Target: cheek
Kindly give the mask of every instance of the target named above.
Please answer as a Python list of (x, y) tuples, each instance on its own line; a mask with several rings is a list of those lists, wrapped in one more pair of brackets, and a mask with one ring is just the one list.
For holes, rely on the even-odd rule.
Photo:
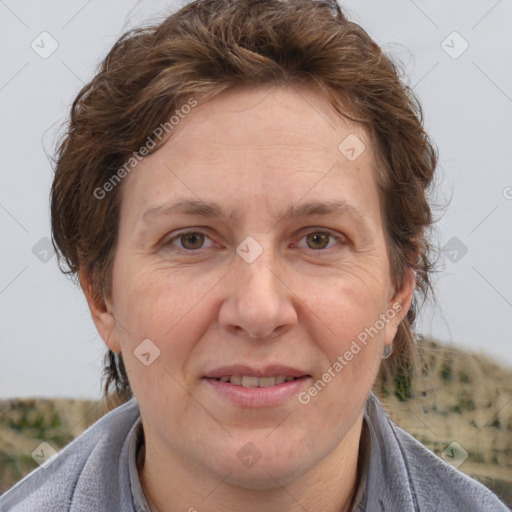
[(355, 337), (362, 330), (373, 325), (378, 319), (380, 314), (384, 313), (388, 303), (390, 287), (388, 278), (376, 272), (370, 272), (365, 275), (358, 273), (349, 274), (345, 273), (339, 277), (333, 277), (322, 283), (317, 283), (313, 288), (310, 281), (307, 287), (303, 286), (301, 296), (310, 311), (310, 316), (317, 317), (328, 329), (331, 338), (339, 340)]
[(166, 269), (154, 266), (147, 266), (133, 262), (129, 265), (120, 261), (113, 277), (114, 306), (119, 320), (122, 324), (120, 331), (121, 341), (126, 348), (134, 348), (144, 339), (148, 338), (158, 345), (162, 353), (172, 351), (174, 359), (179, 359), (180, 354), (193, 339), (198, 339), (207, 314), (205, 310), (205, 297), (219, 279), (213, 275), (205, 275), (200, 279), (188, 279), (186, 274), (177, 269)]
[(315, 321), (313, 336), (323, 356), (321, 365), (315, 381), (302, 397), (304, 401), (311, 399), (310, 405), (317, 415), (324, 418), (322, 429), (339, 429), (341, 425), (351, 425), (359, 415), (377, 376), (381, 362), (382, 342), (385, 331), (381, 324), (380, 315), (384, 313), (387, 305), (383, 287), (357, 284), (344, 281), (336, 287), (332, 283), (330, 292), (324, 294), (316, 306), (311, 304), (312, 309), (316, 308), (315, 313), (323, 322)]
[[(117, 319), (117, 332), (121, 345), (126, 368), (132, 389), (147, 413), (162, 415), (161, 422), (165, 424), (163, 411), (178, 411), (187, 407), (187, 397), (184, 391), (183, 370), (195, 345), (202, 335), (206, 316), (201, 298), (205, 296), (205, 289), (211, 288), (208, 281), (199, 280), (184, 282), (178, 278), (178, 274), (172, 271), (164, 272), (160, 269), (140, 267), (140, 272), (134, 263), (125, 266), (119, 264), (113, 277), (114, 301)], [(149, 364), (144, 364), (142, 346), (146, 347), (143, 353), (149, 353)], [(167, 393), (154, 393), (165, 388)], [(197, 319), (199, 314), (203, 320), (203, 324)]]
[(381, 319), (381, 315), (385, 314), (388, 306), (389, 281), (383, 272), (369, 271), (364, 273), (360, 272), (349, 275), (345, 274), (337, 279), (331, 279), (323, 286), (310, 289), (307, 295), (304, 291), (305, 302), (309, 314), (311, 334), (324, 356), (320, 370), (327, 380), (332, 380), (331, 389), (343, 392), (343, 388), (361, 387), (361, 391), (370, 389), (378, 371), (382, 352), (382, 343), (388, 324)]

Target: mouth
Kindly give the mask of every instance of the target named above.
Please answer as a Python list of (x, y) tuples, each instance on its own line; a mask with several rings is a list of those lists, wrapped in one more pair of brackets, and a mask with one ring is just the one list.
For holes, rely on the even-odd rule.
[(235, 385), (249, 388), (253, 388), (257, 387), (264, 388), (282, 384), (285, 382), (289, 382), (308, 376), (296, 377), (281, 375), (260, 378), (255, 376), (245, 375), (227, 375), (219, 378), (215, 378), (214, 380)]
[(216, 369), (202, 378), (209, 384), (212, 390), (240, 406), (253, 407), (267, 407), (281, 404), (302, 389), (306, 382), (311, 379), (311, 375), (300, 369), (280, 366), (274, 366), (261, 369), (257, 369), (239, 365)]
[(305, 377), (310, 377), (308, 372), (298, 368), (274, 364), (261, 368), (250, 367), (245, 365), (231, 365), (218, 368), (207, 373), (204, 378), (217, 380), (221, 382), (228, 383), (239, 386), (250, 387), (269, 387), (281, 384)]

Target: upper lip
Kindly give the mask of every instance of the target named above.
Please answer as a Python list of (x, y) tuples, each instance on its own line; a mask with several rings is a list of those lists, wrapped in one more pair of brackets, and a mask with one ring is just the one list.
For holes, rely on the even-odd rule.
[(281, 365), (270, 365), (263, 368), (257, 368), (238, 364), (218, 368), (208, 372), (204, 377), (217, 379), (226, 376), (238, 375), (241, 376), (251, 376), (261, 378), (276, 376), (295, 377), (300, 377), (309, 375), (307, 372), (300, 369)]

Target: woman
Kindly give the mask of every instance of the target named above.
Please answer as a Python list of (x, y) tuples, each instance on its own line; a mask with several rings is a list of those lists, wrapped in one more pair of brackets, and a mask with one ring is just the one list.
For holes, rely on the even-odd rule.
[(70, 273), (78, 276), (99, 333), (109, 349), (106, 392), (112, 383), (124, 403), (67, 446), (49, 466), (37, 470), (0, 498), (1, 510), (159, 511), (281, 510), (361, 511), (501, 511), (507, 508), (488, 490), (438, 459), (390, 420), (371, 391), (382, 363), (390, 370), (415, 358), (412, 334), (416, 297), (428, 291), (430, 266), (427, 234), (432, 220), (426, 192), (432, 181), (438, 156), (422, 127), (421, 109), (411, 91), (400, 82), (395, 68), (361, 27), (348, 21), (333, 1), (201, 0), (191, 3), (156, 26), (129, 32), (115, 44), (94, 80), (83, 88), (73, 105), (69, 127), (59, 149), (52, 193), (52, 225), (55, 244)]

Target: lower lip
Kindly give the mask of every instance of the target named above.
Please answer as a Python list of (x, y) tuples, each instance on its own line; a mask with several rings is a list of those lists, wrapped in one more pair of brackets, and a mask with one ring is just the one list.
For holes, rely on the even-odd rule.
[(280, 405), (284, 402), (292, 397), (297, 395), (310, 379), (309, 375), (290, 381), (285, 381), (284, 383), (264, 388), (260, 387), (246, 387), (208, 378), (204, 379), (215, 391), (237, 405), (245, 407), (270, 407)]

